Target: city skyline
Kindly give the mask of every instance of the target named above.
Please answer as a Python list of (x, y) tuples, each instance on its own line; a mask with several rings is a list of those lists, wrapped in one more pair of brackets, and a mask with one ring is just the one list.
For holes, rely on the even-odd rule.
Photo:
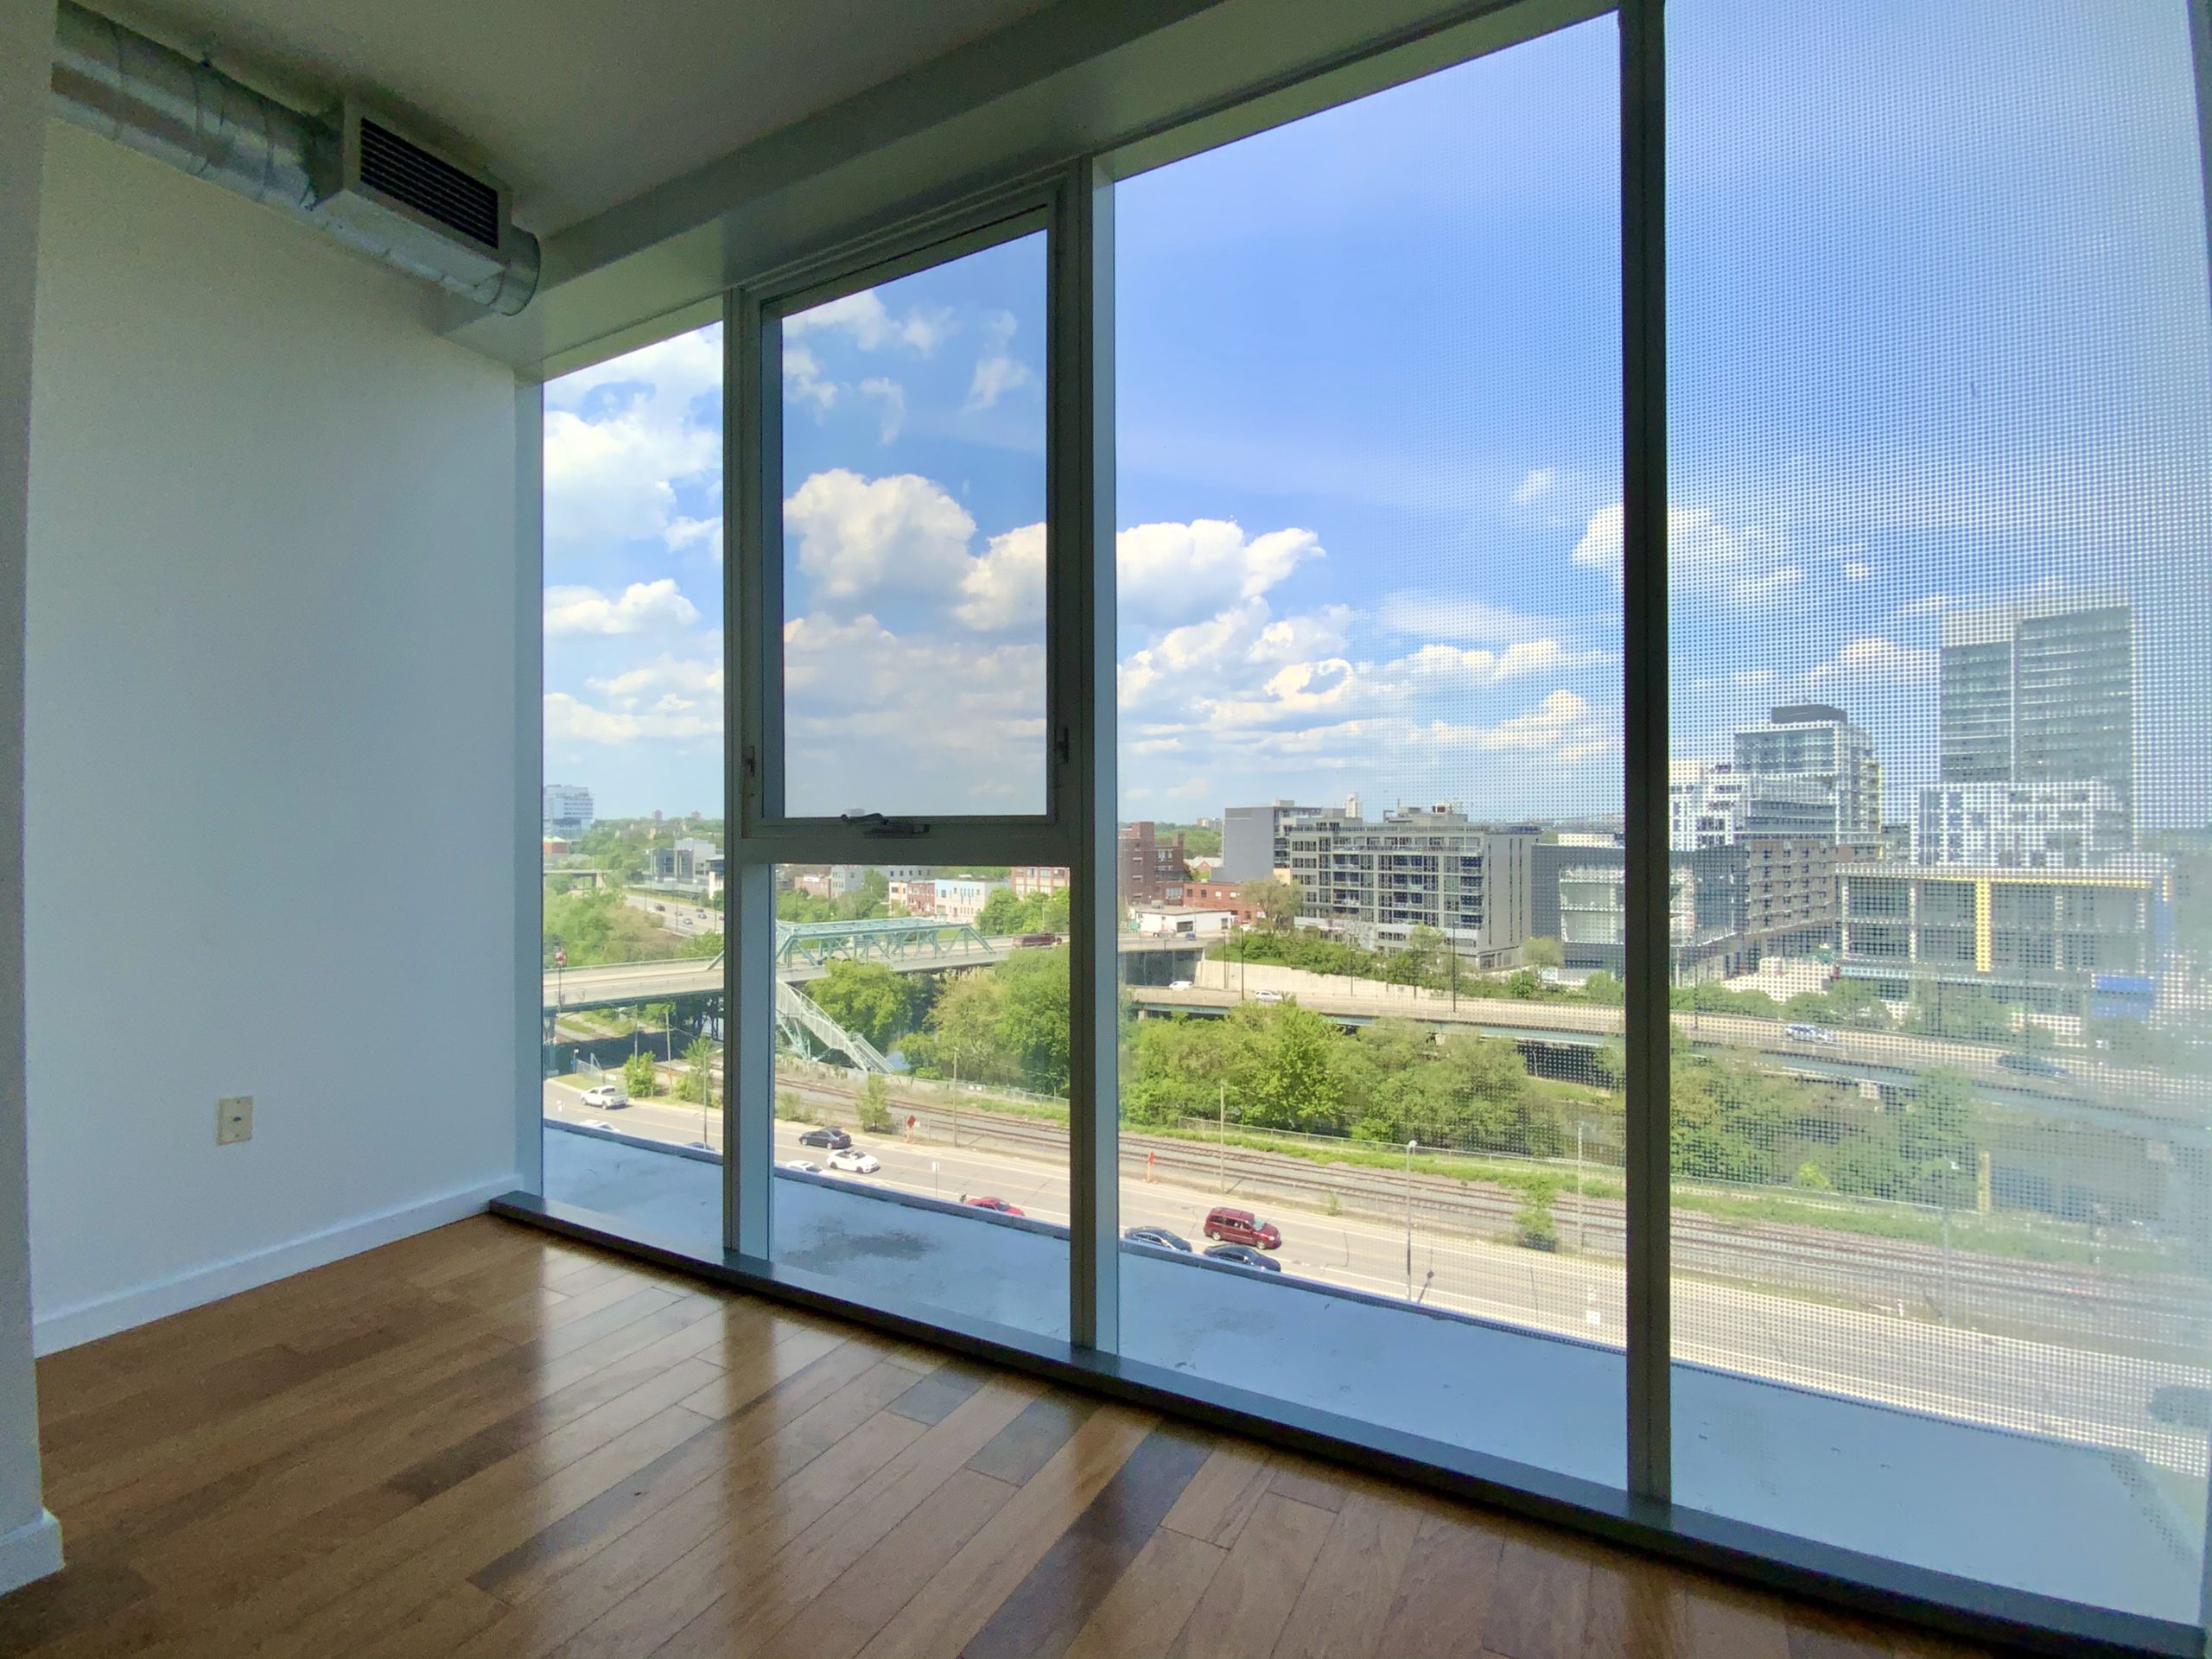
[[(1620, 810), (1617, 248), (1612, 26), (1602, 19), (1141, 176), (1118, 188), (1122, 817), (1183, 821), (1243, 800), (1453, 801), (1481, 817), (1573, 817)], [(1847, 708), (1882, 754), (1889, 821), (1939, 778), (1942, 617), (2094, 582), (2136, 605), (2137, 821), (2151, 829), (2212, 821), (2212, 759), (2200, 675), (2209, 639), (2202, 467), (2212, 423), (2202, 214), (2184, 52), (2164, 50), (2160, 9), (2044, 10), (2004, 106), (1950, 73), (1996, 12), (1979, 5), (1892, 25), (1911, 99), (1868, 99), (1820, 85), (1797, 35), (1742, 6), (1691, 9), (1678, 25), (1672, 340), (1675, 755), (1726, 760), (1732, 732), (1777, 703), (1815, 700)], [(1042, 298), (966, 282), (968, 262), (929, 273), (937, 292), (853, 296), (803, 329), (785, 354), (787, 558), (897, 576), (897, 593), (851, 584), (792, 623), (802, 675), (852, 681), (845, 719), (882, 726), (911, 707), (929, 743), (859, 745), (870, 766), (824, 778), (829, 810), (885, 782), (883, 759), (922, 746), (988, 811), (1016, 728), (1041, 720), (1033, 617), (1043, 551), (1033, 472), (1042, 443)], [(609, 811), (708, 806), (721, 780), (719, 335), (711, 328), (548, 386), (548, 775), (593, 771)], [(1484, 165), (1443, 181), (1446, 210), (1420, 225), (1372, 181), (1445, 138)], [(2069, 54), (2133, 64), (2132, 81), (2042, 73)], [(959, 719), (938, 706), (947, 661), (994, 669), (962, 684)], [(1787, 111), (1755, 161), (1738, 155), (1745, 130)], [(1793, 141), (1831, 114), (1840, 124), (1817, 157)], [(1974, 120), (1896, 127), (1948, 102)], [(1770, 89), (1757, 110), (1726, 92), (1732, 77)], [(835, 722), (811, 730), (817, 755), (837, 752)], [(1905, 167), (1947, 183), (1894, 189)], [(2130, 86), (2127, 123), (2100, 103)]]

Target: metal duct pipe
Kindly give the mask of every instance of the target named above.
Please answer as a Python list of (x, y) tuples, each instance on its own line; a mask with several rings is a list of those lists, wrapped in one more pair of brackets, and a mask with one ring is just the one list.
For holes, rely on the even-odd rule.
[(504, 315), (520, 312), (533, 296), (539, 276), (539, 245), (528, 232), (507, 226), (501, 242), (512, 244), (502, 270), (475, 282), (439, 267), (321, 208), (329, 192), (319, 182), (335, 177), (339, 135), (332, 126), (282, 105), (221, 73), (67, 0), (58, 0), (52, 95), (55, 112), (80, 125), (258, 203), (268, 204), (395, 267)]

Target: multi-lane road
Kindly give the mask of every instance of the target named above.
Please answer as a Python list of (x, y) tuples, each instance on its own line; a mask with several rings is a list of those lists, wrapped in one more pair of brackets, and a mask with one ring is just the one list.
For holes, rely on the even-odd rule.
[[(2176, 1469), (2202, 1468), (2203, 1438), (2155, 1421), (2145, 1408), (2154, 1389), (2171, 1384), (2212, 1386), (2206, 1369), (2077, 1344), (2056, 1330), (2038, 1336), (2000, 1336), (1678, 1274), (1673, 1296), (1675, 1353), (1681, 1359), (1875, 1402), (2086, 1443), (2129, 1448)], [(1483, 1318), (1604, 1343), (1620, 1342), (1625, 1314), (1623, 1271), (1617, 1259), (1592, 1253), (1532, 1251), (1444, 1224), (1417, 1205), (1412, 1230), (1414, 1289), (1426, 1303)], [(925, 1122), (925, 1141), (863, 1133), (857, 1139), (883, 1163), (880, 1173), (853, 1180), (950, 1200), (982, 1192), (1008, 1199), (1038, 1219), (1065, 1224), (1070, 1213), (1065, 1158), (1043, 1155), (1035, 1141), (1002, 1133), (1006, 1122), (963, 1114), (961, 1146), (950, 1144), (948, 1119)], [(1264, 1207), (1283, 1230), (1286, 1274), (1389, 1297), (1406, 1294), (1407, 1225), (1361, 1213), (1327, 1214), (1322, 1205), (1270, 1200)], [(1197, 1243), (1204, 1212), (1222, 1196), (1203, 1169), (1124, 1162), (1121, 1224), (1166, 1227)], [(657, 1100), (608, 1115), (583, 1107), (574, 1090), (547, 1084), (546, 1115), (566, 1122), (602, 1124), (628, 1138), (720, 1151), (720, 1114)], [(780, 1119), (774, 1124), (778, 1160), (825, 1160), (798, 1144), (804, 1125)], [(823, 1118), (850, 1122), (843, 1098), (827, 1093), (818, 1102)], [(1233, 1147), (1227, 1161), (1232, 1191), (1240, 1173)], [(1560, 1226), (1573, 1242), (1573, 1213), (1566, 1211)]]

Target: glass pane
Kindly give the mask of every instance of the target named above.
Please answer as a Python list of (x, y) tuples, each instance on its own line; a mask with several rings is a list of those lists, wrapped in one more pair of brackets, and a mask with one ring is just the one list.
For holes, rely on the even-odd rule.
[(1116, 189), (1121, 880), (1123, 905), (1122, 1338), (1132, 1357), (1608, 1484), (1624, 1478), (1620, 1063), (1620, 598), (1603, 550), (1620, 476), (1617, 29), (1607, 17), (1149, 173)]
[(1672, 1104), (1676, 1500), (1697, 1508), (1947, 1573), (2143, 1615), (2196, 1622), (2203, 1534), (2212, 1195), (2201, 898), (2212, 812), (2204, 663), (2212, 646), (2212, 348), (2187, 10), (2182, 0), (1953, 0), (1910, 8), (1860, 0), (1675, 0), (1669, 8), (1675, 1033)]
[(789, 316), (782, 320), (784, 537), (782, 631), (785, 812), (793, 817), (1042, 814), (1046, 809), (1046, 236), (1040, 232)]
[(723, 650), (721, 629), (722, 349), (717, 324), (550, 382), (544, 388), (543, 1098), (545, 1195), (599, 1212), (616, 1231), (648, 1234), (718, 1252), (721, 1236), (719, 1046), (722, 1028)]
[(1063, 1338), (1068, 1334), (1068, 1122), (1069, 1014), (1067, 872), (1055, 868), (790, 865), (777, 868), (774, 1259), (822, 1276), (854, 1300), (943, 1312)]

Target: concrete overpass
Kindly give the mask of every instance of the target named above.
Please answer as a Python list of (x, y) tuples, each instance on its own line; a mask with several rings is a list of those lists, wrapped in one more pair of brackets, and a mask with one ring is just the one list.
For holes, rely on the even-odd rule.
[[(779, 977), (785, 983), (804, 983), (823, 976), (833, 960), (845, 958), (878, 962), (899, 973), (935, 972), (993, 965), (1020, 949), (1015, 936), (986, 938), (969, 927), (920, 925), (912, 931), (940, 935), (935, 941), (855, 935), (870, 924), (787, 925), (779, 930)], [(722, 993), (724, 977), (721, 957), (702, 957), (546, 969), (543, 976), (542, 1006), (550, 1013), (626, 1006)], [(1124, 964), (1194, 965), (1209, 942), (1126, 935), (1119, 942)], [(853, 936), (845, 949), (833, 948), (833, 936)]]

